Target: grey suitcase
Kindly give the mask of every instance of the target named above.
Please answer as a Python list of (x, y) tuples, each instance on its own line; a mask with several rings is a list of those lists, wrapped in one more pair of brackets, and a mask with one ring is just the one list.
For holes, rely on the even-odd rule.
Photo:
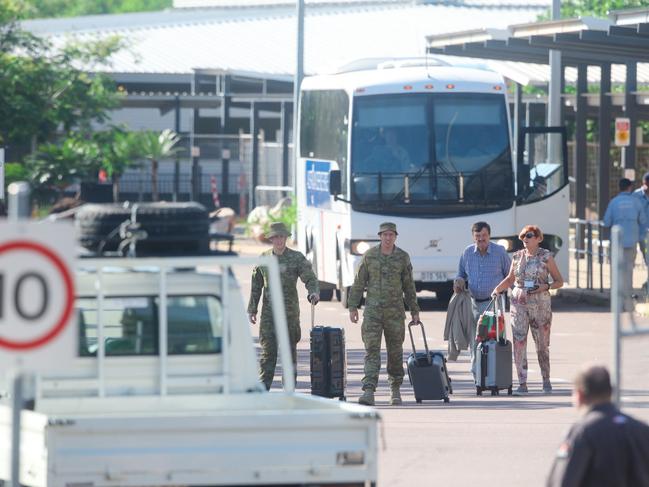
[[(479, 343), (476, 349), (476, 393), (479, 397), (483, 391), (490, 390), (492, 395), (499, 395), (500, 390), (507, 389), (508, 395), (512, 395), (512, 343), (506, 337), (506, 326), (503, 337), (497, 340), (491, 339)], [(505, 310), (502, 294), (496, 301), (496, 311), (500, 310), (504, 314)]]
[[(448, 374), (446, 360), (442, 353), (429, 351), (424, 328), (422, 322), (409, 322), (408, 329), (413, 351), (408, 357), (407, 364), (408, 376), (414, 392), (416, 402), (420, 403), (424, 400), (443, 400), (445, 403), (450, 401), (449, 396), (452, 392), (451, 380)], [(411, 326), (421, 326), (424, 342), (425, 352), (417, 352), (414, 342)]]

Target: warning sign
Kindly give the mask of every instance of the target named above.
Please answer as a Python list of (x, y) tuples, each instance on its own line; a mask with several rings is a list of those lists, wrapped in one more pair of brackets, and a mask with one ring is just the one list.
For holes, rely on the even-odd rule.
[(615, 118), (615, 145), (621, 147), (625, 147), (630, 145), (630, 136), (631, 124), (629, 118)]

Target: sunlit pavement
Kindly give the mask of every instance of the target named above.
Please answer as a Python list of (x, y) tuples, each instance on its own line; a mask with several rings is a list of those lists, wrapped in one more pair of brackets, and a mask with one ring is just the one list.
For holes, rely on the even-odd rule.
[[(416, 404), (407, 377), (402, 390), (404, 404), (400, 407), (389, 407), (386, 376), (383, 370), (377, 393), (377, 407), (383, 418), (381, 433), (383, 446), (379, 454), (379, 486), (412, 486), (414, 482), (424, 485), (470, 486), (477, 484), (491, 486), (542, 486), (560, 439), (577, 416), (571, 405), (571, 380), (580, 365), (588, 361), (600, 361), (610, 366), (613, 352), (611, 316), (607, 308), (572, 303), (557, 298), (553, 302), (554, 319), (552, 331), (551, 354), (553, 393), (549, 395), (541, 393), (541, 378), (531, 335), (528, 342), (529, 376), (530, 394), (524, 397), (502, 395), (477, 397), (469, 371), (468, 353), (463, 352), (458, 361), (449, 363), (449, 370), (455, 388), (449, 404), (433, 401)], [(623, 404), (625, 411), (649, 422), (649, 337), (625, 339), (622, 348), (622, 388)], [(348, 401), (356, 401), (359, 395), (364, 351), (360, 335), (360, 326), (349, 323), (348, 314), (337, 301), (319, 303), (317, 307), (316, 324), (343, 326), (346, 332), (348, 367)], [(420, 303), (423, 309), (422, 317), (431, 348), (446, 351), (446, 344), (442, 339), (446, 312), (431, 294), (421, 293)], [(301, 302), (303, 337), (299, 347), (299, 367), (298, 390), (309, 393), (309, 304)], [(255, 255), (267, 247), (248, 241), (238, 248), (242, 254)], [(247, 294), (251, 283), (248, 269), (238, 269), (237, 273)], [(410, 351), (410, 344), (407, 338), (404, 347), (404, 359)], [(281, 387), (278, 373), (274, 387)]]

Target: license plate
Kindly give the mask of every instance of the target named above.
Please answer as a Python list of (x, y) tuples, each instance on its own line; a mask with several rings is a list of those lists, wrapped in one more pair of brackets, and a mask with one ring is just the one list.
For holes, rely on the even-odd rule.
[(440, 282), (447, 281), (447, 276), (446, 272), (438, 272), (426, 271), (420, 273), (420, 280), (424, 282)]

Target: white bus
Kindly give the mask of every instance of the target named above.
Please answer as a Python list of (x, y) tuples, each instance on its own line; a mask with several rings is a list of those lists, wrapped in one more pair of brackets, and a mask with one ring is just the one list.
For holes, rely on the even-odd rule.
[(523, 247), (516, 235), (525, 224), (538, 224), (546, 236), (542, 245), (553, 251), (561, 271), (567, 278), (569, 197), (565, 133), (564, 128), (520, 128), (518, 161), (514, 159), (506, 84), (501, 76), (489, 70), (452, 66), (428, 59), (425, 65), (411, 66), (390, 62), (334, 74), (304, 78), (301, 88), (296, 177), (296, 192), (298, 211), (297, 236), (300, 250), (311, 260), (321, 283), (323, 300), (332, 299), (334, 292), (343, 305), (363, 252), (379, 242), (377, 232), (380, 222), (393, 221), (398, 229), (397, 245), (410, 253), (417, 290), (434, 290), (441, 301), (449, 301), (461, 251), (472, 242), (471, 225), (481, 220), (490, 223), (492, 239), (512, 251)]

